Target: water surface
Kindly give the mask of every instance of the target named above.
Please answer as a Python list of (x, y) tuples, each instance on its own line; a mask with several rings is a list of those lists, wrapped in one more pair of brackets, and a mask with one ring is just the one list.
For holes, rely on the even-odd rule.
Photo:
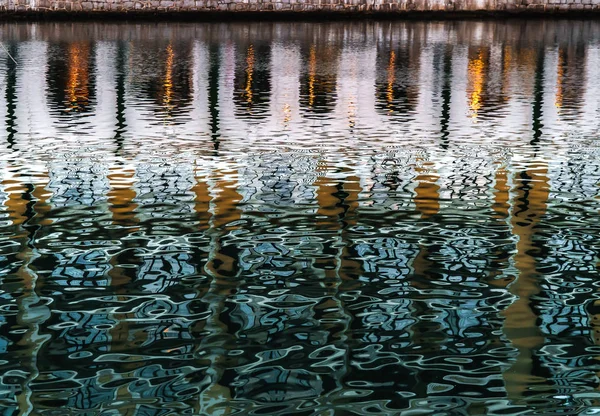
[(0, 406), (3, 415), (83, 415), (286, 414), (293, 415), (448, 414), (592, 414), (600, 409), (600, 282), (598, 274), (600, 242), (600, 21), (472, 21), (390, 22), (178, 24), (0, 23), (0, 39), (17, 63), (0, 50)]

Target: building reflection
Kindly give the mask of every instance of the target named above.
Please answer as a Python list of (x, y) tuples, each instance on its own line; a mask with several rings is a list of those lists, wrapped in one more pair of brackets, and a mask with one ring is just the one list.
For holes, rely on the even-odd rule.
[(90, 46), (86, 44), (72, 44), (68, 46), (67, 70), (66, 101), (71, 109), (77, 111), (83, 111), (89, 104), (90, 96), (89, 85), (90, 79), (89, 75), (90, 55)]
[(539, 248), (535, 241), (535, 229), (545, 214), (547, 209), (549, 188), (547, 174), (548, 170), (546, 163), (532, 162), (528, 170), (522, 172), (514, 178), (517, 193), (511, 217), (512, 233), (518, 236), (517, 249), (514, 259), (514, 264), (519, 273), (518, 277), (509, 289), (519, 298), (508, 307), (504, 313), (506, 319), (504, 325), (504, 332), (518, 350), (519, 354), (516, 361), (511, 370), (505, 373), (505, 378), (509, 397), (519, 397), (526, 391), (534, 372), (532, 356), (535, 350), (543, 345), (544, 341), (539, 329), (537, 316), (532, 307), (532, 298), (537, 296), (540, 290), (539, 283), (539, 274), (537, 270), (536, 257)]
[[(379, 66), (377, 85), (377, 107), (381, 113), (389, 117), (392, 122), (405, 120), (406, 115), (416, 110), (419, 91), (419, 82), (421, 54), (417, 43), (408, 42), (394, 45), (388, 49), (381, 49), (378, 54)], [(385, 72), (381, 69), (385, 68)]]
[(312, 44), (308, 47), (302, 49), (302, 58), (305, 68), (301, 76), (300, 89), (300, 106), (306, 112), (305, 116), (310, 117), (311, 114), (326, 114), (332, 112), (335, 105), (336, 99), (337, 75), (337, 64), (339, 53), (337, 48), (328, 47), (315, 44)]
[(270, 78), (269, 67), (266, 63), (270, 54), (270, 49), (267, 45), (261, 44), (250, 44), (244, 49), (239, 48), (238, 53), (243, 51), (245, 55), (236, 57), (235, 90), (234, 101), (237, 109), (236, 113), (238, 117), (245, 118), (249, 120), (258, 120), (267, 118), (267, 111), (271, 93), (271, 82)]
[(301, 50), (299, 47), (287, 48), (277, 45), (273, 45), (271, 52), (270, 68), (272, 89), (270, 107), (271, 119), (275, 120), (277, 124), (271, 128), (275, 133), (282, 130), (290, 130), (295, 125), (301, 122), (299, 111), (300, 103), (299, 101), (301, 92), (299, 75), (303, 64), (301, 60)]
[(93, 45), (87, 42), (74, 42), (72, 43), (58, 45), (50, 52), (48, 66), (48, 76), (49, 95), (54, 105), (63, 113), (70, 112), (81, 113), (91, 111), (91, 106), (94, 100), (93, 92), (95, 79), (91, 75), (94, 63), (92, 59), (93, 55)]
[[(189, 42), (175, 41), (166, 44), (154, 41), (119, 43), (115, 52), (107, 43), (75, 42), (53, 46), (46, 51), (39, 49), (39, 54), (48, 56), (47, 63), (39, 62), (39, 69), (47, 65), (44, 82), (35, 89), (47, 88), (54, 107), (63, 109), (61, 118), (54, 110), (43, 119), (40, 115), (30, 130), (37, 132), (64, 124), (75, 127), (81, 123), (75, 114), (66, 118), (66, 112), (89, 113), (94, 116), (85, 120), (90, 133), (100, 135), (109, 128), (118, 139), (135, 131), (151, 136), (162, 134), (219, 136), (250, 128), (246, 123), (259, 117), (274, 133), (292, 120), (298, 121), (293, 131), (299, 133), (300, 119), (318, 111), (341, 111), (348, 117), (346, 126), (389, 126), (392, 130), (397, 121), (406, 124), (406, 131), (425, 128), (438, 119), (446, 142), (451, 131), (456, 135), (464, 122), (459, 89), (463, 88), (470, 117), (479, 120), (494, 120), (503, 130), (523, 116), (521, 94), (533, 94), (536, 53), (532, 48), (517, 48), (511, 43), (470, 46), (462, 62), (462, 49), (441, 52), (440, 48), (424, 49), (417, 46), (420, 41), (426, 42), (429, 32), (414, 28), (393, 36), (385, 46), (377, 45), (376, 67), (370, 66), (372, 52), (368, 48), (361, 51), (313, 43), (298, 46), (299, 57), (289, 53), (287, 48), (270, 48), (263, 42), (218, 47), (219, 65), (222, 69), (217, 77), (210, 77), (210, 71), (200, 69), (208, 55)], [(585, 46), (560, 45), (556, 75), (555, 105), (565, 111), (582, 111), (581, 101), (586, 91), (576, 85), (588, 85)], [(230, 106), (234, 122), (229, 129), (219, 130), (216, 115), (229, 120)], [(299, 78), (299, 91), (285, 87), (291, 82), (280, 83), (279, 79), (294, 76)], [(141, 70), (148, 61), (159, 62), (150, 70)], [(21, 118), (8, 117), (5, 121), (21, 124)], [(348, 85), (353, 83), (364, 84), (354, 91)], [(108, 118), (108, 109), (117, 107), (116, 113)], [(15, 112), (7, 99), (9, 115)], [(151, 106), (145, 101), (151, 96), (155, 101)], [(226, 59), (229, 48), (235, 56)], [(461, 84), (465, 70), (467, 85)], [(9, 71), (7, 82), (15, 74)], [(565, 82), (574, 84), (565, 89)], [(157, 112), (168, 118), (156, 117)]]
[[(3, 87), (5, 94), (4, 107), (7, 115), (3, 117), (6, 134), (7, 149), (12, 150), (15, 145), (15, 136), (17, 132), (16, 125), (16, 113), (17, 98), (16, 89), (17, 80), (16, 71), (16, 65), (12, 60), (7, 60), (6, 66), (6, 71), (4, 77), (4, 83)], [(15, 46), (9, 46), (8, 51), (12, 54), (10, 55), (16, 54), (17, 50)]]
[(484, 104), (484, 90), (486, 82), (487, 69), (489, 65), (489, 51), (483, 48), (479, 48), (475, 50), (469, 50), (469, 61), (468, 66), (469, 86), (467, 91), (469, 95), (468, 103), (470, 111), (470, 117), (476, 119)]
[(161, 64), (161, 70), (160, 78), (153, 80), (158, 85), (154, 86), (151, 80), (148, 88), (155, 91), (158, 106), (171, 123), (179, 121), (171, 118), (179, 111), (181, 111), (191, 103), (192, 74), (189, 66), (190, 60), (188, 55), (189, 45), (186, 43), (173, 45), (171, 42), (162, 52), (163, 58)]
[(469, 49), (469, 57), (468, 70), (469, 84), (467, 90), (470, 116), (475, 122), (479, 118), (491, 119), (509, 110), (510, 95), (511, 71), (515, 69), (510, 47), (504, 47), (493, 45), (489, 47), (474, 47)]
[(109, 184), (110, 190), (107, 194), (109, 208), (112, 214), (113, 224), (128, 227), (133, 226), (139, 222), (135, 212), (138, 205), (135, 201), (137, 194), (134, 189), (135, 173), (132, 169), (123, 169), (113, 168), (107, 174), (107, 179)]
[(567, 47), (558, 47), (558, 59), (556, 73), (556, 84), (555, 105), (561, 115), (576, 115), (578, 111), (582, 106), (582, 98), (584, 92), (586, 69), (586, 63), (585, 48), (581, 45), (568, 45)]
[[(592, 235), (586, 227), (575, 226), (568, 230), (553, 227), (554, 220), (565, 221), (568, 214), (562, 209), (568, 207), (576, 200), (584, 200), (596, 197), (592, 190), (584, 185), (598, 177), (599, 172), (597, 162), (591, 162), (588, 154), (576, 161), (564, 162), (548, 172), (548, 200), (553, 202), (558, 218), (549, 219), (545, 218), (540, 227), (547, 233), (544, 239), (538, 237), (539, 254), (537, 265), (541, 278), (539, 284), (539, 294), (532, 301), (540, 331), (544, 338), (544, 345), (536, 350), (534, 358), (542, 373), (553, 385), (557, 394), (568, 396), (574, 395), (579, 388), (595, 392), (600, 385), (600, 380), (597, 373), (593, 368), (597, 359), (594, 350), (599, 341), (595, 333), (597, 304), (589, 295), (596, 290), (586, 286), (585, 281), (594, 281), (597, 273), (597, 267)], [(580, 214), (584, 222), (596, 213), (592, 209), (585, 209)], [(558, 344), (563, 346), (561, 353), (550, 353)]]
[[(564, 395), (597, 389), (598, 303), (595, 299), (598, 164), (592, 151), (543, 146), (557, 124), (582, 111), (593, 120), (598, 101), (585, 90), (594, 87), (589, 60), (598, 58), (584, 46), (564, 45), (549, 49), (476, 39), (468, 46), (439, 47), (435, 25), (407, 37), (352, 43), (333, 30), (330, 42), (211, 41), (199, 30), (196, 42), (160, 41), (39, 43), (17, 48), (15, 56), (40, 65), (0, 74), (5, 144), (0, 185), (0, 231), (9, 238), (0, 247), (0, 298), (13, 306), (0, 311), (0, 349), (3, 369), (1, 398), (14, 410), (58, 396), (61, 405), (93, 412), (102, 411), (117, 398), (143, 414), (165, 414), (165, 409), (234, 413), (236, 406), (288, 406), (289, 410), (336, 392), (351, 407), (368, 403), (401, 411), (427, 398), (425, 406), (472, 405), (465, 397), (483, 397), (522, 403), (537, 392)], [(484, 137), (492, 126), (505, 141), (498, 145), (494, 136)], [(36, 104), (34, 97), (48, 90), (48, 104)], [(23, 152), (33, 138), (41, 138), (28, 155)]]
[(52, 204), (56, 207), (79, 206), (94, 206), (105, 202), (107, 193), (109, 189), (107, 177), (107, 165), (74, 163), (58, 164), (51, 166), (49, 174), (49, 181), (48, 188), (52, 193)]

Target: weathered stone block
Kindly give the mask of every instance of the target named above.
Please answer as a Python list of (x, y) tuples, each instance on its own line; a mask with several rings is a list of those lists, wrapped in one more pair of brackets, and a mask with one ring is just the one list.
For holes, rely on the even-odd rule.
[[(147, 9), (152, 10), (179, 10), (183, 11), (204, 10), (215, 10), (240, 12), (247, 11), (286, 11), (303, 12), (312, 11), (363, 12), (374, 11), (389, 12), (414, 11), (466, 11), (487, 10), (508, 11), (531, 10), (550, 13), (587, 10), (592, 11), (600, 11), (600, 0), (149, 0), (145, 1), (131, 0), (36, 0), (35, 10), (74, 11), (122, 11)], [(30, 9), (30, 0), (0, 0), (0, 11), (6, 10), (26, 11)]]

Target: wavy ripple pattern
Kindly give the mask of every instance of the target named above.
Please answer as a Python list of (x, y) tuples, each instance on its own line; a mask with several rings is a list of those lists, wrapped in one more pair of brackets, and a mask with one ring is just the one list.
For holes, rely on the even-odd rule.
[(594, 414), (600, 410), (599, 186), (600, 24), (593, 20), (446, 22), (231, 23), (203, 24), (0, 23), (3, 42), (19, 64), (0, 54), (0, 404), (2, 415), (203, 415), (351, 415)]

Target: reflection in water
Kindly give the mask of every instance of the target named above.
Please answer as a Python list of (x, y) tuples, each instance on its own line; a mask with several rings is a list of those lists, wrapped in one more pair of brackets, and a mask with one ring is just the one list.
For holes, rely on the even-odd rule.
[[(64, 115), (70, 112), (83, 113), (88, 113), (96, 100), (93, 93), (95, 78), (89, 75), (95, 64), (93, 47), (89, 40), (80, 40), (67, 43), (59, 43), (49, 46), (48, 67), (46, 73), (48, 93), (53, 113), (60, 112)], [(35, 62), (27, 66), (29, 70), (33, 73)], [(72, 120), (65, 120), (66, 124)], [(38, 48), (43, 47), (39, 43)], [(71, 121), (76, 123), (75, 118)]]
[(90, 59), (89, 45), (80, 43), (71, 43), (68, 49), (68, 64), (67, 97), (67, 101), (73, 110), (80, 110), (85, 108), (89, 103), (89, 78), (88, 66)]
[(396, 56), (393, 50), (390, 53), (388, 72), (388, 84), (386, 90), (386, 97), (388, 104), (391, 104), (394, 98), (393, 92), (393, 88), (395, 80), (395, 64)]
[(0, 54), (0, 406), (6, 414), (63, 414), (61, 407), (88, 414), (394, 414), (411, 411), (427, 414), (503, 414), (525, 412), (581, 414), (600, 410), (598, 259), (600, 165), (595, 141), (600, 133), (600, 25), (592, 21), (511, 21), (505, 22), (388, 22), (101, 25), (97, 24), (2, 24), (6, 45), (19, 64)]
[[(382, 48), (377, 57), (381, 61), (377, 64), (381, 66), (386, 66), (386, 71), (379, 69), (377, 76), (383, 78), (377, 82), (378, 98), (376, 106), (382, 110), (382, 114), (387, 115), (389, 121), (403, 122), (408, 113), (415, 111), (418, 100), (419, 90), (418, 84), (419, 74), (419, 67), (421, 56), (420, 52), (415, 44), (409, 43), (408, 44), (402, 43), (396, 50), (392, 49), (387, 52), (386, 48)], [(384, 61), (387, 57), (387, 63)]]
[(253, 96), (252, 89), (254, 70), (254, 49), (252, 45), (250, 45), (247, 52), (246, 65), (247, 63), (246, 72), (246, 81), (244, 91), (245, 98), (247, 103), (252, 104), (253, 100), (252, 101)]
[(174, 55), (172, 45), (168, 45), (166, 52), (165, 72), (163, 84), (163, 105), (170, 111), (171, 103), (173, 92), (173, 65)]
[(310, 52), (308, 64), (309, 69), (308, 70), (309, 74), (308, 85), (308, 105), (311, 109), (314, 106), (316, 93), (315, 95), (316, 70), (316, 49), (314, 45), (310, 46)]
[(483, 51), (480, 49), (476, 52), (476, 56), (469, 59), (469, 68), (468, 66), (470, 85), (469, 107), (471, 112), (471, 117), (475, 119), (477, 118), (478, 112), (483, 106), (483, 94), (485, 78), (484, 80), (487, 64), (486, 59)]
[(335, 104), (336, 92), (337, 64), (339, 49), (317, 43), (311, 45), (304, 49), (304, 64), (302, 69), (306, 73), (299, 75), (302, 77), (300, 89), (301, 89), (300, 101), (307, 113), (304, 117), (310, 117), (310, 114), (330, 113)]
[[(251, 44), (245, 50), (245, 54), (242, 58), (237, 56), (234, 64), (239, 65), (236, 69), (236, 94), (238, 98), (235, 101), (239, 108), (236, 114), (248, 120), (262, 119), (266, 118), (266, 113), (271, 94), (271, 90), (270, 86), (271, 80), (268, 73), (269, 48), (264, 45), (259, 45), (255, 46)], [(263, 59), (257, 60), (258, 55)], [(241, 47), (238, 51), (243, 51)]]

